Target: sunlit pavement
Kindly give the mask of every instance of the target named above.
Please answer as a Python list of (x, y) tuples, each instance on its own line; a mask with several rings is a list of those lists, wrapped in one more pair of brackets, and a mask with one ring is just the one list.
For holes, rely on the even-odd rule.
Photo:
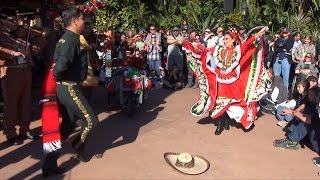
[[(208, 116), (198, 117), (192, 116), (189, 111), (192, 104), (198, 97), (198, 90), (192, 89), (186, 89), (177, 92), (161, 89), (150, 92), (147, 101), (135, 111), (134, 117), (129, 118), (125, 112), (116, 109), (105, 113), (105, 99), (104, 89), (95, 89), (91, 100), (93, 104), (101, 122), (95, 132), (91, 137), (87, 149), (88, 156), (97, 153), (103, 153), (103, 157), (99, 159), (93, 157), (89, 163), (81, 163), (75, 158), (70, 143), (72, 139), (66, 143), (58, 162), (61, 167), (67, 170), (65, 174), (53, 178), (64, 179), (319, 179), (318, 172), (320, 168), (314, 165), (311, 159), (318, 156), (307, 147), (297, 150), (281, 150), (273, 147), (272, 143), (274, 139), (285, 137), (281, 128), (277, 126), (275, 118), (270, 115), (265, 115), (259, 118), (254, 129), (247, 133), (233, 126), (229, 131), (225, 131), (219, 136), (214, 135), (215, 128)], [(41, 179), (41, 166), (43, 161), (42, 146), (41, 141), (35, 142), (25, 141), (24, 145), (9, 147), (5, 144), (5, 137), (1, 134), (0, 139), (0, 179)], [(162, 156), (166, 152), (187, 152), (203, 156), (210, 161), (211, 167), (206, 173), (196, 176), (191, 176), (180, 174), (169, 167)], [(39, 132), (41, 124), (41, 120), (37, 120), (32, 123), (32, 128)]]

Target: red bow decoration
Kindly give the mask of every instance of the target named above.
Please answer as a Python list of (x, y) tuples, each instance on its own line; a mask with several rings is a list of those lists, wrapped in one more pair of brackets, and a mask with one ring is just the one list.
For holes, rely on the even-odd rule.
[(234, 39), (236, 44), (239, 44), (240, 42), (238, 31), (237, 33), (235, 30), (231, 30), (230, 33), (231, 37)]

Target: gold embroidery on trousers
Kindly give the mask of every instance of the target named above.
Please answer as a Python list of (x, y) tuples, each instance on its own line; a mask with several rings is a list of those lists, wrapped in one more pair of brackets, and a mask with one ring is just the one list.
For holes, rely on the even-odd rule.
[(75, 146), (75, 148), (78, 148), (85, 140), (89, 132), (92, 127), (92, 120), (86, 109), (79, 98), (80, 97), (77, 97), (76, 93), (72, 86), (73, 85), (67, 85), (68, 89), (68, 91), (70, 94), (73, 100), (77, 105), (80, 110), (83, 114), (88, 124), (87, 127), (85, 127), (82, 133), (79, 141)]

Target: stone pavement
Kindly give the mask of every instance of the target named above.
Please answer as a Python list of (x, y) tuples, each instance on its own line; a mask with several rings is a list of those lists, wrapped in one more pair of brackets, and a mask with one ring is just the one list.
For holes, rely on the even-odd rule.
[[(96, 132), (91, 138), (90, 147), (87, 151), (88, 155), (96, 153), (103, 153), (103, 159), (93, 159), (88, 163), (81, 163), (73, 157), (74, 153), (71, 148), (70, 141), (66, 143), (59, 161), (60, 166), (68, 170), (64, 175), (55, 177), (52, 179), (319, 179), (318, 173), (320, 169), (314, 165), (311, 159), (317, 155), (307, 147), (295, 151), (275, 149), (272, 144), (274, 139), (283, 137), (284, 133), (281, 128), (277, 127), (275, 118), (269, 115), (265, 115), (259, 118), (254, 129), (247, 134), (242, 130), (234, 127), (218, 136), (213, 135), (215, 129), (210, 118), (193, 116), (188, 112), (192, 104), (197, 98), (199, 91), (192, 89), (185, 89), (178, 92), (174, 92), (163, 89), (151, 91), (148, 100), (144, 105), (137, 110), (132, 118), (128, 118), (124, 112), (119, 111), (103, 112), (105, 106), (103, 102), (104, 96), (101, 89), (96, 89), (92, 100), (101, 121), (100, 125)], [(41, 179), (41, 165), (43, 158), (41, 142), (34, 142), (26, 141), (22, 146), (6, 147), (4, 136), (0, 134), (0, 179)], [(162, 155), (166, 152), (188, 152), (206, 157), (211, 162), (211, 167), (206, 173), (196, 176), (183, 175), (170, 168), (166, 163)], [(41, 120), (37, 120), (31, 124), (35, 131), (40, 131)]]

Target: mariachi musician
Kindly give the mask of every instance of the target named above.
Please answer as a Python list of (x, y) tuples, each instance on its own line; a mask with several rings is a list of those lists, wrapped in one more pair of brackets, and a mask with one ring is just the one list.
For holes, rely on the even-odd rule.
[[(0, 57), (2, 89), (4, 102), (4, 119), (3, 123), (4, 127), (4, 134), (6, 135), (7, 141), (10, 145), (17, 145), (22, 144), (24, 140), (29, 139), (34, 140), (38, 139), (38, 136), (31, 135), (29, 126), (31, 119), (31, 99), (32, 77), (32, 73), (31, 69), (32, 63), (32, 55), (34, 55), (41, 52), (47, 41), (42, 37), (42, 32), (30, 29), (30, 26), (27, 28), (23, 26), (19, 26), (7, 17), (0, 17)], [(19, 124), (19, 134), (17, 134), (15, 126)]]

